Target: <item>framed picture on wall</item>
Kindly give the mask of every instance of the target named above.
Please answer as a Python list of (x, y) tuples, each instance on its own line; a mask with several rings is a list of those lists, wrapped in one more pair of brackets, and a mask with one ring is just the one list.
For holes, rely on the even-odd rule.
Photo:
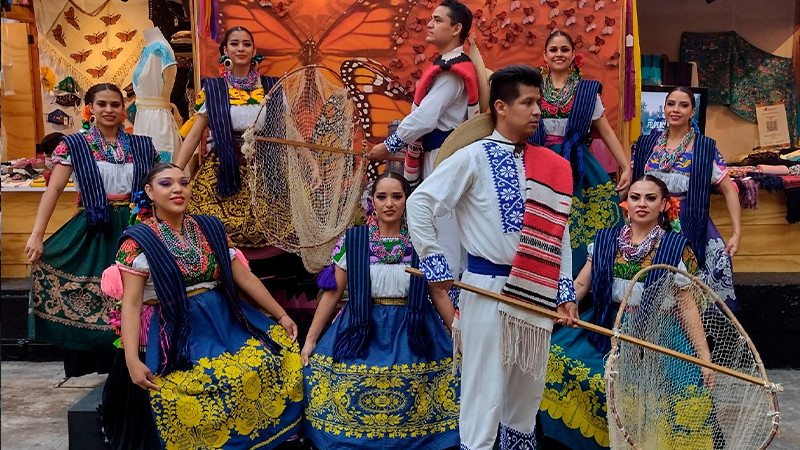
[[(664, 112), (664, 106), (668, 93), (676, 86), (653, 86), (643, 85), (641, 97), (641, 117), (642, 135), (647, 135), (654, 129), (662, 130), (666, 123)], [(697, 122), (699, 128), (701, 133), (705, 133), (706, 113), (708, 98), (708, 89), (703, 87), (688, 87), (693, 92), (695, 99), (695, 115), (693, 120)]]

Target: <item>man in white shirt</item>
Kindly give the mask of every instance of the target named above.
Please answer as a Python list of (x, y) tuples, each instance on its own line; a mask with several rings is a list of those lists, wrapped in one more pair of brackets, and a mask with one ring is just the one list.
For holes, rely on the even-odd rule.
[[(472, 21), (472, 14), (468, 7), (455, 0), (443, 0), (433, 13), (428, 25), (427, 42), (436, 46), (441, 56), (426, 70), (417, 85), (411, 114), (404, 118), (393, 135), (389, 136), (385, 142), (374, 146), (369, 155), (371, 160), (384, 161), (391, 155), (404, 149), (410, 144), (420, 140), (422, 155), (416, 160), (408, 153), (406, 157), (406, 176), (414, 186), (421, 175), (422, 180), (432, 172), (438, 149), (449, 134), (471, 116), (478, 112), (478, 85), (474, 67), (469, 57), (464, 53), (463, 44), (469, 33)], [(435, 227), (443, 234), (442, 245), (456, 275), (460, 274), (462, 265), (461, 248), (453, 219), (440, 216)]]
[[(571, 272), (571, 250), (567, 220), (571, 203), (571, 170), (568, 162), (546, 148), (525, 146), (526, 139), (534, 133), (539, 122), (542, 79), (538, 71), (526, 66), (512, 66), (500, 70), (491, 76), (490, 107), (495, 131), (485, 130), (490, 135), (456, 151), (442, 162), (409, 198), (407, 208), (410, 235), (420, 258), (420, 268), (433, 286), (447, 289), (453, 280), (448, 258), (440, 245), (441, 235), (434, 226), (435, 217), (453, 212), (457, 223), (460, 240), (469, 255), (462, 281), (495, 292), (504, 294), (567, 314), (564, 325), (573, 326), (578, 317)], [(460, 299), (462, 348), (463, 352), (460, 427), (461, 449), (492, 449), (499, 428), (501, 449), (535, 448), (534, 426), (536, 413), (542, 397), (553, 321), (529, 311), (469, 292), (462, 292)], [(468, 127), (487, 117), (480, 116), (463, 125)]]

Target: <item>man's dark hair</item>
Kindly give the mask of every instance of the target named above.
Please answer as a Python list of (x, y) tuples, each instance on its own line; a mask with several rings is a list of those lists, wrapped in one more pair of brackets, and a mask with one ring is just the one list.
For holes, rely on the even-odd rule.
[(519, 84), (535, 87), (541, 89), (543, 83), (541, 75), (539, 71), (531, 67), (524, 65), (511, 65), (503, 68), (492, 74), (490, 78), (490, 96), (489, 100), (490, 112), (494, 121), (498, 120), (496, 116), (495, 101), (500, 100), (509, 105), (513, 104), (520, 95)]
[(467, 6), (456, 0), (443, 0), (440, 6), (443, 6), (449, 9), (448, 16), (450, 19), (450, 25), (452, 26), (459, 22), (462, 26), (459, 36), (460, 43), (463, 44), (467, 37), (468, 37), (473, 19), (473, 14)]

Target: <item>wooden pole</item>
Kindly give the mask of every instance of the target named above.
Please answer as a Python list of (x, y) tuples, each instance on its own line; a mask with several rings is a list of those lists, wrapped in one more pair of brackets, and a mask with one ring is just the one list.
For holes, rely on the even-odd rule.
[[(313, 143), (276, 138), (261, 136), (255, 136), (256, 140), (264, 141), (286, 145), (304, 147), (316, 150), (337, 153), (348, 154), (356, 156), (364, 156), (364, 154), (355, 150), (333, 147)], [(393, 156), (388, 158), (388, 160), (393, 161), (403, 162), (405, 158)]]
[[(664, 354), (677, 358), (690, 363), (696, 364), (739, 379), (745, 381), (762, 386), (772, 386), (772, 382), (746, 374), (667, 348), (627, 335), (584, 321), (578, 320), (576, 325), (609, 337), (615, 337), (621, 340)], [(453, 281), (453, 285), (462, 289), (497, 300), (504, 303), (531, 311), (555, 320), (568, 318), (566, 316), (556, 312), (521, 300), (516, 299), (475, 286), (458, 281)], [(416, 276), (425, 277), (421, 271), (407, 266), (406, 271)], [(781, 386), (777, 385), (778, 390), (782, 390)]]

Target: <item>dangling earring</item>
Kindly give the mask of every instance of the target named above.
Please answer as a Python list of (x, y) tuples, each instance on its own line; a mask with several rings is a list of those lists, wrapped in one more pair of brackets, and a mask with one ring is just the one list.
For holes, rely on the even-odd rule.
[(218, 62), (222, 64), (226, 69), (230, 69), (232, 66), (232, 60), (225, 54), (223, 54), (218, 60)]
[(93, 126), (96, 121), (96, 116), (93, 114), (92, 113), (89, 119), (89, 124)]
[(255, 54), (253, 58), (251, 60), (251, 65), (255, 66), (258, 65), (264, 60), (264, 56), (259, 54)]

